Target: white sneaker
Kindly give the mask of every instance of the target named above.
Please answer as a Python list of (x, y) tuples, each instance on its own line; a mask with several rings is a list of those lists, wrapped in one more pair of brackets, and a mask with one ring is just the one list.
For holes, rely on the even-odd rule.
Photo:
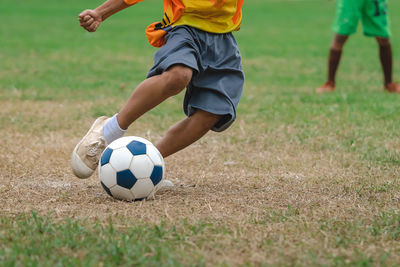
[(169, 189), (174, 187), (174, 185), (170, 180), (164, 179), (156, 186), (158, 186), (158, 190), (157, 191), (165, 189)]
[(156, 187), (154, 191), (146, 198), (148, 199), (146, 200), (155, 199), (155, 195), (157, 192), (166, 190), (171, 189), (175, 186), (174, 185), (170, 180), (163, 179)]
[(87, 178), (91, 176), (97, 168), (101, 154), (107, 146), (103, 133), (104, 126), (108, 118), (104, 116), (98, 118), (93, 124), (87, 133), (76, 146), (73, 151), (70, 163), (72, 168), (73, 173), (79, 178)]

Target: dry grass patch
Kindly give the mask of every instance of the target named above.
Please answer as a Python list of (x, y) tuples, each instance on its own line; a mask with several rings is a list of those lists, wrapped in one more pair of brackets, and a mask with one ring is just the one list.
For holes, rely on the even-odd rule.
[[(392, 215), (396, 216), (400, 197), (398, 180), (399, 168), (387, 168), (380, 166), (369, 166), (349, 152), (323, 150), (318, 152), (313, 147), (288, 139), (287, 135), (278, 129), (267, 133), (240, 120), (228, 132), (221, 134), (212, 133), (191, 147), (166, 159), (167, 175), (176, 185), (174, 189), (158, 193), (155, 200), (130, 203), (113, 200), (104, 193), (96, 176), (86, 180), (80, 180), (74, 177), (69, 168), (69, 157), (74, 146), (90, 125), (93, 119), (85, 114), (90, 114), (91, 105), (87, 103), (57, 102), (3, 101), (0, 120), (2, 129), (0, 147), (4, 153), (0, 153), (0, 210), (2, 214), (14, 215), (36, 211), (42, 214), (51, 214), (57, 219), (71, 218), (108, 221), (111, 216), (122, 229), (138, 222), (154, 225), (163, 223), (185, 228), (184, 221), (191, 225), (203, 222), (212, 224), (200, 235), (188, 237), (194, 245), (189, 250), (200, 254), (209, 263), (234, 263), (309, 264), (313, 261), (318, 264), (356, 261), (363, 258), (379, 261), (379, 257), (387, 254), (386, 263), (400, 262), (397, 243), (399, 236), (391, 237), (390, 231), (374, 233), (373, 227), (382, 230), (385, 223), (381, 213), (393, 211)], [(154, 141), (161, 135), (151, 123), (141, 120), (136, 125), (134, 134), (146, 137)], [(393, 231), (399, 231), (399, 226), (392, 223)], [(152, 114), (147, 119), (157, 119)]]

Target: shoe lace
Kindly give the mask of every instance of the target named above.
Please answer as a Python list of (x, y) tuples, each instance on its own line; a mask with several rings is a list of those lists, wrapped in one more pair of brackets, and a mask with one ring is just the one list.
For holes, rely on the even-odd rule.
[(106, 142), (105, 142), (104, 138), (100, 137), (99, 139), (93, 142), (88, 145), (87, 154), (88, 157), (94, 161), (98, 161), (103, 150), (104, 150)]

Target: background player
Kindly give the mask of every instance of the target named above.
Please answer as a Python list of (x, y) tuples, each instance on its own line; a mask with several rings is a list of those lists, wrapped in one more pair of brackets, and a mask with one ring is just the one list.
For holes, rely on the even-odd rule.
[(363, 27), (364, 35), (368, 36), (375, 37), (379, 46), (379, 56), (383, 71), (384, 77), (384, 89), (389, 92), (396, 93), (400, 93), (400, 85), (392, 81), (392, 68), (393, 62), (392, 49), (389, 37), (390, 33), (389, 20), (387, 12), (387, 4), (386, 0), (337, 0), (337, 4), (336, 19), (332, 28), (336, 33), (333, 39), (330, 50), (328, 64), (328, 80), (316, 91), (320, 93), (335, 91), (335, 76), (338, 68), (342, 53), (343, 46), (350, 35), (355, 33), (360, 19), (361, 19)]

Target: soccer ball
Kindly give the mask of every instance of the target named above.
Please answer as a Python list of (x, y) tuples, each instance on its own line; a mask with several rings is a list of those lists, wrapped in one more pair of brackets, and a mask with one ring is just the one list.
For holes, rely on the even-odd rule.
[(128, 136), (117, 139), (107, 146), (101, 155), (98, 170), (98, 176), (105, 191), (111, 196), (117, 199), (129, 201), (144, 199), (154, 192), (164, 177), (165, 169), (164, 159), (156, 147), (149, 141), (143, 138), (134, 136)]

